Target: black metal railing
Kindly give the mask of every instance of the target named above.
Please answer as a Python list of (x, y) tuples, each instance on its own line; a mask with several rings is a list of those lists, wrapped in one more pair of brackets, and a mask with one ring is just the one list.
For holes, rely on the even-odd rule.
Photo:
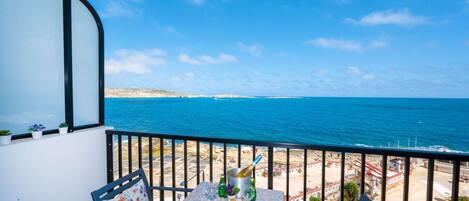
[[(356, 161), (360, 173), (356, 176), (360, 184), (360, 194), (366, 193), (365, 183), (367, 167), (372, 171), (374, 166), (367, 164), (367, 155), (380, 156), (382, 161), (379, 174), (381, 175), (379, 200), (385, 201), (388, 181), (388, 161), (390, 157), (398, 157), (403, 159), (403, 201), (409, 201), (409, 181), (411, 166), (411, 159), (417, 158), (427, 160), (427, 170), (426, 201), (433, 200), (433, 188), (435, 165), (435, 160), (444, 161), (452, 167), (452, 177), (451, 200), (457, 201), (459, 196), (460, 170), (462, 162), (468, 166), (469, 154), (465, 153), (432, 152), (419, 150), (364, 147), (317, 145), (311, 144), (298, 144), (277, 142), (197, 137), (190, 136), (108, 130), (106, 131), (107, 139), (107, 174), (108, 182), (112, 182), (117, 177), (123, 177), (125, 167), (129, 173), (135, 170), (133, 158), (136, 154), (138, 161), (138, 169), (143, 167), (143, 152), (147, 151), (147, 161), (148, 167), (144, 168), (149, 176), (150, 184), (154, 190), (159, 191), (159, 199), (163, 201), (165, 198), (164, 191), (171, 192), (172, 200), (176, 200), (177, 192), (184, 193), (184, 197), (192, 190), (188, 186), (188, 142), (196, 142), (196, 166), (195, 175), (189, 179), (196, 178), (196, 185), (205, 180), (205, 174), (208, 174), (209, 181), (213, 181), (214, 167), (213, 161), (215, 144), (221, 144), (223, 148), (223, 175), (227, 170), (227, 145), (237, 145), (237, 167), (241, 167), (241, 146), (247, 146), (252, 148), (252, 159), (254, 159), (257, 147), (265, 147), (267, 151), (267, 164), (266, 168), (267, 188), (274, 189), (274, 149), (284, 149), (286, 153), (285, 200), (307, 200), (309, 187), (307, 183), (308, 171), (308, 151), (318, 151), (321, 159), (321, 178), (321, 185), (317, 195), (324, 201), (329, 192), (326, 181), (326, 152), (332, 152), (340, 154), (340, 182), (334, 185), (340, 185), (337, 198), (344, 201), (345, 169), (345, 155), (352, 154), (358, 156)], [(302, 196), (291, 197), (290, 186), (291, 150), (303, 150), (303, 187)], [(171, 185), (165, 185), (165, 143), (170, 144), (171, 166)], [(209, 171), (200, 171), (200, 149), (201, 143), (208, 147), (208, 155)], [(183, 148), (183, 169), (176, 169), (176, 145), (178, 141)], [(154, 183), (154, 152), (159, 149), (159, 155), (156, 159), (160, 161), (159, 184)], [(123, 136), (126, 140), (127, 148), (127, 167), (124, 166), (123, 157)], [(184, 180), (179, 185), (183, 187), (177, 187), (176, 178), (178, 174)], [(137, 139), (137, 153), (132, 153), (134, 144), (132, 138)], [(146, 139), (148, 142), (146, 151), (142, 147), (142, 139)], [(160, 145), (154, 144), (154, 140), (158, 140)], [(113, 159), (117, 154), (117, 160)]]

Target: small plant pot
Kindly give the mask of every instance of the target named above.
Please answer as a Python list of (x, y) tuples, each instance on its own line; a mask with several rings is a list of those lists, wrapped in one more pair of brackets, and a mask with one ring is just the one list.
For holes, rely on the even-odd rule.
[(33, 139), (41, 139), (43, 134), (43, 131), (33, 131), (32, 134)]
[(62, 135), (64, 135), (68, 133), (68, 127), (60, 127), (59, 129), (59, 133)]
[(11, 142), (11, 135), (6, 135), (8, 136), (0, 136), (0, 145), (4, 145), (12, 143)]

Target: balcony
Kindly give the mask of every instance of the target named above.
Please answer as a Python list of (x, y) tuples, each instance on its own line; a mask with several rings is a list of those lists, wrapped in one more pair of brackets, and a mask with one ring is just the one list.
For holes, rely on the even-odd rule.
[[(0, 145), (0, 201), (69, 201), (92, 200), (89, 193), (140, 168), (145, 171), (153, 191), (155, 200), (182, 200), (202, 181), (215, 182), (231, 168), (247, 166), (257, 155), (262, 155), (264, 160), (255, 170), (252, 176), (256, 179), (257, 187), (282, 191), (287, 201), (326, 200), (350, 200), (350, 187), (359, 189), (352, 196), (365, 194), (374, 200), (388, 201), (399, 200), (448, 200), (457, 201), (461, 198), (469, 196), (469, 154), (465, 152), (436, 152), (409, 148), (405, 149), (296, 143), (276, 141), (255, 141), (246, 139), (201, 137), (182, 134), (178, 135), (115, 130), (111, 127), (105, 127), (104, 106), (104, 29), (97, 13), (87, 0), (58, 0), (50, 1), (28, 0), (24, 6), (16, 1), (0, 1), (0, 26), (2, 30), (0, 37), (0, 79), (7, 81), (0, 87), (0, 92), (5, 97), (0, 106), (0, 127), (8, 128), (14, 132), (12, 144)], [(33, 140), (31, 132), (24, 132), (26, 126), (36, 120), (43, 120), (47, 129), (41, 139)], [(61, 136), (55, 126), (64, 121), (68, 126), (68, 134)]]
[[(438, 179), (452, 181), (450, 185), (452, 194), (451, 198), (457, 200), (456, 194), (460, 194), (458, 189), (467, 189), (469, 185), (463, 174), (469, 170), (468, 155), (464, 154), (397, 149), (332, 146), (259, 141), (251, 141), (236, 139), (227, 139), (207, 138), (179, 135), (173, 135), (107, 130), (106, 134), (107, 138), (107, 178), (110, 182), (140, 168), (144, 169), (155, 192), (154, 196), (162, 200), (177, 200), (178, 195), (183, 197), (202, 181), (216, 182), (220, 175), (225, 174), (229, 168), (246, 166), (258, 153), (268, 160), (256, 169), (253, 175), (260, 187), (279, 190), (285, 192), (285, 200), (299, 201), (317, 197), (324, 200), (337, 199), (343, 200), (345, 183), (354, 182), (359, 185), (360, 193), (365, 193), (375, 200), (433, 200), (435, 195), (441, 192), (441, 186), (434, 187), (435, 169), (439, 170)], [(426, 177), (426, 186), (419, 186), (414, 176), (421, 175), (423, 170)], [(451, 177), (440, 177), (442, 171)]]

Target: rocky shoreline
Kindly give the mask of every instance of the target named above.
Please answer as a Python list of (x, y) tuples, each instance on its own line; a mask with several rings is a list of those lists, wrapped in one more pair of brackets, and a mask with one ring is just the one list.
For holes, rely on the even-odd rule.
[(249, 96), (244, 96), (232, 94), (227, 94), (207, 95), (195, 94), (175, 92), (164, 90), (155, 89), (141, 88), (105, 88), (105, 97), (108, 98), (254, 98)]

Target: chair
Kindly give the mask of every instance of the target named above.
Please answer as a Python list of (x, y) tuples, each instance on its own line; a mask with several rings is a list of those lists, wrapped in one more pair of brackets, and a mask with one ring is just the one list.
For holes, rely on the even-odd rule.
[(144, 169), (140, 169), (134, 172), (133, 172), (128, 175), (110, 183), (107, 185), (91, 193), (91, 198), (92, 196), (93, 201), (99, 201), (108, 200), (112, 199), (117, 195), (128, 189), (141, 180), (144, 182), (148, 196), (150, 201), (153, 201), (152, 189), (149, 185), (148, 181), (143, 170)]
[(363, 194), (362, 194), (359, 200), (360, 201), (371, 201), (370, 197), (369, 199), (368, 197), (365, 193)]

